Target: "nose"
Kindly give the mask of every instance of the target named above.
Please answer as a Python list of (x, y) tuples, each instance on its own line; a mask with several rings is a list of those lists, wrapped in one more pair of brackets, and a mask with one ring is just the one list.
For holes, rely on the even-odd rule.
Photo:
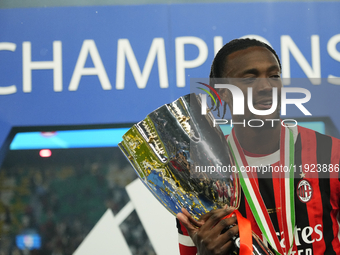
[(258, 92), (260, 92), (267, 93), (272, 91), (273, 85), (271, 84), (270, 79), (266, 78), (258, 78), (259, 80), (257, 83), (257, 87), (256, 85)]

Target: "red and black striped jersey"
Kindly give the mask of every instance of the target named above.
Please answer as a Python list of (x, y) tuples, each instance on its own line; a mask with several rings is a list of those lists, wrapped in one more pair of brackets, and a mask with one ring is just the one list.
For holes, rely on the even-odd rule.
[[(294, 236), (295, 245), (291, 254), (301, 255), (320, 254), (340, 254), (340, 231), (339, 218), (340, 182), (339, 176), (340, 150), (340, 140), (329, 136), (324, 135), (309, 129), (298, 126), (292, 129), (295, 140), (295, 153), (294, 158), (295, 168), (294, 189), (296, 226)], [(279, 229), (281, 209), (280, 203), (278, 185), (279, 179), (277, 173), (273, 172), (269, 173), (265, 176), (258, 175), (256, 180), (262, 196), (281, 244), (284, 245), (281, 239), (282, 234)], [(252, 166), (262, 166), (271, 165), (273, 168), (279, 165), (279, 151), (269, 155), (256, 155), (245, 152), (248, 163)], [(186, 230), (178, 221), (177, 223), (179, 238), (180, 255), (194, 255), (197, 251)], [(259, 228), (256, 223), (249, 206), (243, 194), (241, 194), (241, 200), (239, 210), (243, 216), (251, 221), (252, 229), (259, 237), (263, 236)]]

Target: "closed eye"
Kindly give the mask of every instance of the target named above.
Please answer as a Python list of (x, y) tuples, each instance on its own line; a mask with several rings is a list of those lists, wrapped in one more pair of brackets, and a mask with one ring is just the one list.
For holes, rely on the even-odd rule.
[(279, 75), (273, 75), (269, 77), (272, 79), (280, 79), (282, 77)]
[(246, 78), (242, 78), (242, 83), (246, 84), (250, 84), (254, 82), (256, 79), (256, 77), (248, 77)]

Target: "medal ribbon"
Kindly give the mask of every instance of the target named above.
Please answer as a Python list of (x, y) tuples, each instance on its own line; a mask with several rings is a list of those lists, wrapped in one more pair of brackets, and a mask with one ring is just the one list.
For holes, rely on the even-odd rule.
[(274, 228), (255, 179), (251, 173), (247, 173), (246, 169), (250, 169), (250, 168), (242, 149), (236, 137), (234, 129), (232, 130), (232, 134), (228, 136), (227, 141), (238, 172), (241, 186), (256, 221), (261, 231), (269, 243), (278, 254), (289, 254), (293, 246), (295, 220), (294, 197), (294, 168), (293, 164), (294, 160), (294, 140), (292, 132), (286, 127), (281, 126), (280, 145), (280, 162), (279, 166), (282, 171), (280, 174), (280, 184), (281, 198), (280, 200), (282, 208), (281, 212), (282, 222), (280, 227), (283, 231), (285, 248), (282, 248)]
[(235, 214), (237, 221), (239, 229), (240, 245), (239, 251), (239, 255), (248, 255), (253, 254), (252, 237), (251, 223), (248, 219), (244, 218), (238, 210), (234, 210), (233, 212), (222, 219), (226, 219), (231, 217)]

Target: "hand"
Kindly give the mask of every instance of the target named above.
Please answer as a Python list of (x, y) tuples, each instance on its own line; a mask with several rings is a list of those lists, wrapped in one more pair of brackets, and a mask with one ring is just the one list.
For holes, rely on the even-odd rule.
[(236, 217), (232, 217), (222, 220), (226, 216), (232, 213), (236, 209), (232, 207), (225, 207), (221, 209), (214, 210), (202, 216), (199, 222), (192, 218), (192, 217), (186, 209), (182, 208), (182, 213), (177, 213), (177, 219), (184, 225), (187, 230), (197, 249), (199, 255), (209, 255), (228, 254), (233, 246), (232, 237), (238, 233), (238, 227), (237, 225), (229, 229), (221, 235), (221, 233), (224, 229), (236, 223)]

